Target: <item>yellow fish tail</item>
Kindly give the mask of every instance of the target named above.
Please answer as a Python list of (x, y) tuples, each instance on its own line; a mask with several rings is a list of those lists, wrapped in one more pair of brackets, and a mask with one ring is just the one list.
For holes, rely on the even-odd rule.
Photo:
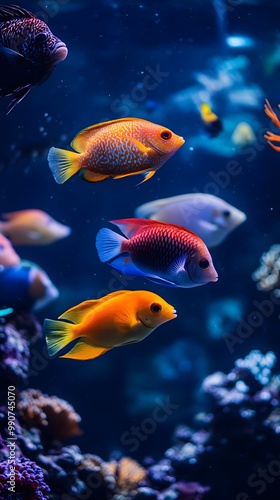
[(73, 325), (66, 322), (48, 319), (45, 319), (43, 327), (43, 331), (46, 337), (47, 348), (50, 356), (54, 355), (60, 350), (69, 344), (75, 337), (73, 334)]
[(64, 183), (66, 181), (76, 173), (80, 170), (80, 154), (78, 153), (53, 147), (51, 147), (48, 154), (48, 163), (53, 175), (56, 182), (60, 184)]

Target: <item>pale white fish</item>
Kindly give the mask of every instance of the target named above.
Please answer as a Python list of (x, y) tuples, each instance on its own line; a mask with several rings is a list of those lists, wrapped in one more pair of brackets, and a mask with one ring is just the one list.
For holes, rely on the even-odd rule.
[(207, 247), (213, 247), (219, 245), (231, 231), (246, 220), (246, 214), (228, 203), (222, 199), (210, 194), (200, 193), (192, 193), (156, 200), (139, 206), (135, 211), (135, 216), (139, 218), (145, 218), (180, 225), (190, 230), (199, 236), (203, 240)]

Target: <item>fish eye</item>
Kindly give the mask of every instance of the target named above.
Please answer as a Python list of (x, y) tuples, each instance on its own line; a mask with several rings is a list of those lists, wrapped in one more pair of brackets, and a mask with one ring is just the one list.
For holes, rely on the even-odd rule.
[(206, 259), (201, 259), (199, 263), (199, 267), (203, 269), (207, 269), (208, 268), (210, 264), (208, 260)]
[(172, 134), (170, 131), (166, 130), (165, 129), (162, 133), (161, 131), (161, 138), (165, 140), (169, 140), (171, 138)]
[(229, 210), (225, 210), (223, 213), (223, 215), (226, 219), (227, 218), (230, 216), (230, 211)]
[(157, 303), (152, 303), (154, 304), (151, 304), (150, 308), (151, 312), (156, 313), (160, 312), (162, 310), (162, 306), (161, 305)]
[(37, 34), (35, 38), (35, 42), (41, 44), (44, 42), (45, 42), (46, 38), (46, 34), (42, 33), (38, 33), (40, 34)]

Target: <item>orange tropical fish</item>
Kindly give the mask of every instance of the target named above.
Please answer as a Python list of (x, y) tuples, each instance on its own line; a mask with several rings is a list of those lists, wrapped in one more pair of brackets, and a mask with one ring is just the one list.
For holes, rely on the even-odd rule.
[(49, 152), (48, 157), (49, 166), (57, 183), (62, 184), (77, 172), (83, 180), (90, 182), (97, 182), (109, 178), (118, 179), (133, 175), (144, 174), (145, 178), (143, 182), (151, 178), (154, 174), (184, 143), (184, 139), (165, 127), (153, 123), (143, 119), (130, 117), (109, 121), (91, 126), (81, 131), (72, 141), (71, 145), (75, 152), (52, 147)]
[[(265, 103), (264, 110), (267, 115), (278, 128), (280, 128), (280, 122), (269, 101), (266, 98)], [(280, 152), (280, 147), (279, 147), (275, 145), (270, 141), (273, 141), (280, 142), (280, 135), (275, 134), (269, 131), (267, 131), (267, 132), (264, 136), (264, 137), (268, 142), (269, 145), (275, 150), (279, 152)], [(280, 106), (278, 103), (278, 107), (280, 108)]]
[(71, 233), (71, 228), (58, 222), (45, 212), (37, 209), (28, 209), (2, 214), (2, 216), (6, 221), (0, 221), (0, 232), (9, 237), (13, 245), (43, 245), (48, 244), (65, 237)]
[(149, 335), (160, 325), (176, 317), (176, 312), (173, 307), (158, 295), (149, 291), (142, 290), (138, 291), (128, 291), (123, 290), (111, 293), (100, 299), (82, 302), (63, 313), (58, 319), (66, 320), (70, 322), (45, 319), (43, 328), (46, 338), (49, 355), (54, 355), (74, 340), (80, 339), (68, 353), (59, 357), (81, 360), (93, 359), (116, 347), (141, 341)]

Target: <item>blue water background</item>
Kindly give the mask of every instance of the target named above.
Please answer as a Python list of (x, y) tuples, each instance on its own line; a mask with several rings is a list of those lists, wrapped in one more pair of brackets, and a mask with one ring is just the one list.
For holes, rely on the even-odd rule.
[[(224, 171), (230, 158), (199, 147), (190, 150), (189, 138), (196, 136), (201, 143), (209, 140), (204, 131), (197, 110), (171, 105), (170, 97), (196, 83), (195, 72), (215, 72), (215, 57), (220, 61), (245, 55), (249, 62), (245, 72), (245, 82), (255, 82), (275, 107), (280, 100), (280, 65), (276, 66), (271, 74), (265, 73), (265, 61), (275, 50), (279, 41), (279, 2), (229, 3), (223, 23), (211, 1), (151, 1), (74, 1), (53, 3), (52, 10), (43, 9), (43, 2), (17, 2), (35, 13), (45, 13), (51, 30), (67, 44), (69, 55), (56, 69), (48, 81), (32, 91), (9, 116), (5, 116), (8, 98), (0, 101), (1, 124), (0, 187), (1, 212), (38, 207), (72, 228), (72, 236), (46, 247), (17, 247), (21, 257), (35, 262), (44, 268), (60, 291), (60, 298), (38, 313), (39, 319), (56, 318), (69, 307), (117, 288), (146, 289), (160, 294), (177, 309), (178, 319), (161, 327), (142, 343), (117, 349), (95, 360), (84, 362), (46, 358), (44, 341), (38, 342), (33, 354), (38, 357), (29, 385), (52, 395), (56, 395), (69, 401), (81, 416), (84, 435), (74, 440), (84, 452), (94, 452), (107, 459), (113, 450), (140, 459), (149, 453), (158, 458), (172, 442), (172, 433), (176, 425), (183, 423), (192, 425), (195, 413), (207, 410), (207, 402), (199, 389), (203, 378), (216, 370), (229, 371), (238, 357), (245, 355), (252, 349), (273, 350), (279, 355), (279, 309), (275, 313), (230, 353), (222, 333), (235, 333), (237, 326), (233, 321), (213, 339), (209, 327), (209, 311), (219, 310), (219, 301), (232, 298), (245, 321), (254, 308), (253, 301), (268, 298), (264, 293), (257, 291), (250, 274), (258, 267), (261, 254), (279, 240), (280, 215), (279, 210), (280, 155), (265, 145), (262, 132), (272, 124), (263, 111), (264, 97), (255, 108), (227, 106), (216, 95), (215, 110), (221, 118), (229, 120), (232, 113), (248, 113), (258, 124), (256, 132), (258, 148), (232, 156), (243, 170), (215, 193), (247, 214), (247, 221), (211, 252), (219, 277), (219, 282), (191, 289), (170, 289), (139, 278), (128, 281), (117, 280), (110, 267), (99, 262), (95, 247), (95, 233), (111, 219), (132, 217), (136, 206), (151, 200), (196, 191), (204, 192), (206, 184), (214, 180), (208, 173)], [(61, 186), (55, 183), (46, 160), (49, 146), (67, 147), (77, 132), (92, 124), (126, 115), (145, 118), (164, 125), (185, 138), (186, 143), (150, 181), (137, 187), (137, 177), (93, 184), (84, 182), (75, 176)], [(180, 407), (131, 453), (121, 436), (151, 416), (158, 401), (165, 401), (167, 397)], [(158, 66), (169, 75), (142, 99), (135, 100), (135, 87), (140, 88), (148, 67), (154, 68)], [(225, 44), (224, 33), (251, 36), (255, 45), (251, 48), (233, 49)], [(123, 103), (123, 94), (132, 98), (133, 107)]]

